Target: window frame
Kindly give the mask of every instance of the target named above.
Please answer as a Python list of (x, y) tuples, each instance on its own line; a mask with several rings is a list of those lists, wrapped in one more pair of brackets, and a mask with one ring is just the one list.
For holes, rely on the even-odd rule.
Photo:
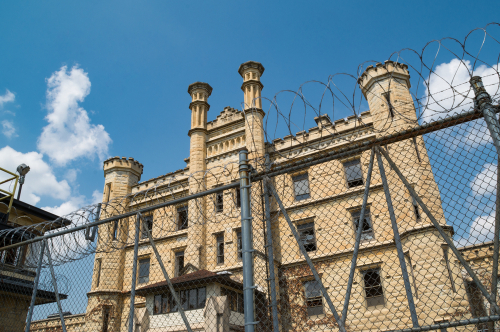
[[(365, 181), (363, 177), (363, 170), (361, 161), (361, 157), (357, 157), (349, 160), (343, 161), (342, 163), (344, 170), (344, 176), (347, 186), (348, 190), (349, 189), (361, 186), (365, 184)], [(347, 168), (351, 165), (355, 165), (356, 163), (359, 167), (359, 171), (361, 177), (350, 180), (348, 175)]]
[(241, 230), (237, 230), (236, 233), (236, 245), (237, 259), (238, 261), (242, 261), (242, 235)]
[(215, 234), (216, 242), (216, 264), (219, 265), (224, 265), (225, 261), (224, 262), (225, 246), (224, 237), (224, 233), (217, 233), (219, 234)]
[(153, 231), (153, 224), (154, 220), (153, 215), (146, 215), (148, 216), (143, 216), (141, 219), (141, 225), (140, 240), (148, 239), (148, 233), (146, 230), (145, 225), (147, 225), (152, 237)]
[(384, 101), (387, 103), (389, 111), (389, 115), (393, 118), (395, 117), (394, 108), (391, 101), (391, 90), (387, 90), (389, 91), (382, 93), (383, 98), (384, 96)]
[[(306, 250), (306, 252), (313, 252), (317, 250), (318, 249), (317, 238), (315, 228), (315, 224), (314, 220), (306, 222), (296, 225), (297, 232), (299, 233), (299, 236)], [(302, 241), (303, 234), (301, 233), (312, 229), (313, 243), (313, 244), (307, 244)], [(313, 248), (308, 248), (309, 245), (313, 245)]]
[[(368, 268), (360, 271), (362, 276), (363, 288), (365, 295), (365, 300), (367, 308), (373, 308), (386, 305), (385, 290), (383, 284), (383, 279), (381, 273), (381, 269), (380, 265), (375, 267)], [(379, 282), (379, 286), (366, 286), (366, 275), (372, 271), (376, 271), (378, 276)], [(370, 290), (376, 288), (380, 288), (382, 294), (375, 296), (368, 296), (367, 288)], [(378, 300), (370, 300), (372, 299), (376, 299), (381, 297), (383, 303), (375, 303), (371, 304), (372, 301), (375, 302)]]
[[(303, 172), (296, 174), (292, 175), (293, 190), (294, 196), (295, 201), (300, 201), (305, 200), (311, 198), (310, 184), (308, 172)], [(305, 180), (306, 187), (304, 192), (300, 194), (297, 194), (297, 186), (299, 183), (303, 187), (302, 181), (303, 181)], [(305, 189), (303, 188), (298, 188), (303, 190)]]
[(241, 293), (232, 289), (222, 286), (220, 288), (220, 292), (221, 296), (228, 296), (228, 298), (229, 310), (240, 313), (244, 314), (244, 308), (243, 293)]
[[(180, 300), (184, 311), (203, 309), (206, 304), (207, 295), (206, 286), (177, 290), (176, 293)], [(153, 315), (157, 315), (173, 313), (178, 312), (178, 308), (174, 298), (169, 290), (165, 293), (155, 294), (153, 297)], [(191, 302), (193, 291), (196, 293), (195, 298), (195, 302), (193, 307), (191, 307)], [(185, 300), (185, 308), (181, 301)], [(202, 297), (200, 297), (200, 293), (204, 293)], [(201, 302), (200, 299), (204, 299)], [(158, 301), (159, 303), (159, 309), (158, 306)]]
[[(365, 209), (365, 213), (364, 218), (367, 222), (369, 226), (369, 230), (365, 231), (362, 230), (360, 241), (360, 243), (370, 241), (375, 239), (375, 233), (373, 228), (373, 224), (371, 220), (371, 216), (369, 207), (367, 206)], [(351, 211), (351, 216), (354, 227), (354, 238), (356, 238), (357, 230), (359, 224), (359, 220), (361, 215), (361, 210), (354, 210), (356, 211)], [(371, 238), (363, 238), (363, 234), (371, 234)], [(363, 224), (364, 226), (364, 221)]]
[[(183, 250), (179, 251), (174, 252), (174, 277), (177, 277), (181, 275), (181, 273), (185, 266), (184, 257), (185, 259), (185, 251)], [(180, 267), (179, 261), (181, 256), (182, 258), (182, 267)]]
[[(303, 281), (303, 286), (305, 303), (306, 307), (307, 316), (309, 317), (313, 317), (323, 315), (325, 314), (325, 310), (324, 306), (323, 295), (319, 286), (316, 286), (318, 288), (314, 291), (318, 291), (319, 295), (315, 296), (308, 296), (308, 289), (307, 284), (310, 283), (316, 283), (319, 285), (319, 282), (314, 279), (309, 279), (311, 280), (307, 280)], [(318, 308), (316, 307), (321, 307), (321, 312), (313, 312), (313, 308)], [(311, 305), (315, 303), (320, 303), (320, 305)]]
[[(142, 257), (138, 259), (137, 279), (138, 284), (144, 284), (149, 282), (150, 271), (151, 263), (151, 259), (148, 255), (147, 257)], [(147, 275), (142, 275), (140, 274), (144, 271), (142, 268), (142, 263), (143, 265), (146, 261), (147, 263)], [(146, 278), (148, 280), (140, 279), (142, 278)]]
[(215, 212), (218, 213), (222, 213), (224, 209), (224, 191), (219, 191), (214, 194), (215, 196), (214, 202)]
[[(185, 230), (189, 228), (189, 212), (188, 205), (181, 205), (183, 206), (178, 206), (176, 210), (176, 225), (177, 231)], [(184, 216), (185, 214), (185, 222), (181, 222), (182, 216)]]

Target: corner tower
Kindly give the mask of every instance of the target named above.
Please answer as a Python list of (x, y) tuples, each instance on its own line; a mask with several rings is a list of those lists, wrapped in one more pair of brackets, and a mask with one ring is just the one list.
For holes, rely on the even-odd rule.
[(249, 156), (250, 159), (258, 158), (263, 156), (265, 152), (265, 141), (263, 127), (263, 119), (265, 115), (262, 106), (261, 92), (263, 88), (263, 84), (261, 83), (260, 79), (265, 69), (261, 63), (253, 61), (249, 61), (240, 65), (238, 71), (243, 79), (243, 83), (241, 87), (244, 93), (245, 130), (246, 134), (246, 146), (250, 153)]
[[(112, 223), (100, 225), (98, 232), (98, 249), (95, 256), (91, 290), (88, 294), (88, 299), (86, 323), (86, 328), (90, 330), (99, 330), (108, 325), (110, 330), (119, 330), (123, 300), (122, 294), (124, 277), (125, 259), (125, 250), (130, 228), (133, 233), (135, 218), (131, 217)], [(115, 157), (105, 160), (103, 166), (105, 181), (100, 219), (102, 219), (125, 212), (128, 202), (125, 196), (131, 193), (132, 187), (139, 182), (143, 171), (143, 165), (132, 158)]]
[(417, 125), (417, 119), (412, 97), (409, 90), (411, 86), (410, 81), (410, 76), (407, 65), (387, 60), (383, 63), (378, 63), (374, 66), (368, 66), (362, 75), (358, 78), (358, 83), (369, 105), (374, 122), (375, 130), (387, 133), (387, 131), (393, 132)]

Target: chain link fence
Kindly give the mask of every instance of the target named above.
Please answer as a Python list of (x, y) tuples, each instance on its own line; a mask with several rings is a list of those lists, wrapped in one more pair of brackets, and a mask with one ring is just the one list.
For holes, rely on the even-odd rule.
[[(371, 110), (356, 117), (331, 122), (328, 116), (317, 116), (318, 128), (269, 143), (265, 155), (239, 148), (238, 159), (200, 174), (173, 174), (145, 189), (137, 188), (118, 198), (104, 197), (104, 203), (84, 208), (51, 222), (12, 222), (0, 232), (1, 245), (0, 284), (0, 331), (215, 331), (275, 332), (342, 331), (499, 331), (498, 273), (500, 220), (497, 176), (500, 147), (500, 127), (498, 120), (497, 92), (488, 95), (479, 78), (473, 78), (466, 100), (451, 108), (469, 106), (468, 110), (442, 117), (418, 117), (412, 97), (402, 84), (408, 68), (392, 61), (367, 69), (358, 79)], [(368, 89), (369, 82), (383, 66), (392, 75)], [(434, 98), (426, 107), (446, 100)], [(464, 95), (454, 86), (455, 95)], [(15, 220), (29, 218), (20, 214)]]

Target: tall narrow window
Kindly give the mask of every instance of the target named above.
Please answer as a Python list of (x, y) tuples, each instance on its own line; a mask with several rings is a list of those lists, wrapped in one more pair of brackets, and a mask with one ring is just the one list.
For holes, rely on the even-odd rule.
[(222, 191), (215, 194), (215, 211), (218, 212), (223, 212), (223, 208), (224, 198), (223, 196), (224, 194)]
[(181, 275), (182, 271), (184, 268), (184, 251), (180, 251), (175, 253), (175, 277), (177, 277)]
[(102, 328), (102, 332), (108, 332), (109, 323), (110, 315), (110, 306), (103, 306), (103, 313), (102, 318), (103, 316)]
[(235, 190), (236, 202), (236, 207), (240, 208), (241, 206), (241, 193), (240, 188), (236, 188)]
[(236, 236), (237, 234), (237, 256), (238, 260), (242, 260), (242, 240), (241, 231), (237, 231)]
[(96, 282), (95, 287), (99, 287), (100, 283), (101, 271), (102, 259), (100, 258), (96, 260)]
[(448, 254), (448, 246), (446, 245), (442, 245), (443, 254), (447, 270), (449, 279), (451, 284), (452, 291), (456, 293), (456, 288), (452, 272), (450, 265)]
[(419, 151), (416, 137), (413, 137), (413, 141), (416, 154), (418, 161), (421, 162), (421, 159)]
[(350, 188), (363, 185), (363, 179), (362, 175), (360, 159), (356, 159), (343, 163), (344, 167), (348, 186), (348, 188)]
[(382, 94), (382, 95), (385, 99), (387, 103), (389, 109), (389, 113), (392, 118), (394, 118), (395, 114), (394, 113), (394, 108), (391, 102), (390, 93), (390, 91), (387, 92)]
[(150, 258), (139, 259), (138, 283), (140, 284), (149, 282), (150, 262)]
[(188, 228), (188, 205), (177, 208), (177, 229), (179, 230), (183, 230)]
[(110, 198), (111, 188), (111, 183), (107, 183), (106, 185), (105, 202), (109, 202)]
[[(366, 208), (362, 224), (361, 237), (361, 242), (364, 241), (370, 240), (374, 238), (374, 235), (370, 218), (370, 213), (368, 208)], [(355, 227), (355, 234), (357, 234), (358, 228), (360, 224), (360, 219), (361, 211), (357, 211), (352, 213), (352, 216)]]
[(416, 221), (421, 221), (421, 214), (419, 208), (419, 206), (417, 202), (413, 196), (411, 196), (412, 198), (412, 204), (415, 217)]
[(310, 198), (309, 182), (307, 173), (302, 173), (304, 174), (297, 175), (292, 177), (294, 188), (295, 200), (298, 201)]
[(117, 220), (116, 219), (113, 223), (112, 239), (115, 240), (119, 239), (118, 238), (118, 235), (119, 221)]
[(308, 316), (315, 316), (320, 315), (324, 313), (322, 298), (321, 290), (319, 282), (314, 280), (304, 282), (304, 289), (306, 301), (307, 311)]
[(298, 225), (297, 228), (300, 238), (301, 241), (304, 246), (306, 251), (311, 252), (309, 251), (314, 251), (317, 249), (316, 242), (314, 227), (314, 222), (309, 222), (311, 223), (301, 224), (303, 225)]
[(14, 266), (17, 265), (20, 248), (18, 247), (16, 248), (12, 248), (5, 251), (4, 250), (3, 257), (3, 263)]
[(419, 299), (418, 298), (418, 292), (414, 270), (411, 259), (409, 253), (405, 253), (404, 255), (412, 280), (412, 282), (414, 290), (415, 298)]
[(145, 239), (148, 238), (148, 230), (151, 235), (152, 235), (153, 227), (153, 216), (145, 216), (142, 218), (141, 229), (141, 239)]
[(364, 284), (365, 294), (366, 299), (368, 307), (380, 305), (384, 305), (385, 303), (383, 289), (381, 281), (380, 272), (380, 268), (375, 268), (363, 271), (362, 270)]
[(224, 264), (224, 235), (222, 234), (218, 235), (217, 235), (216, 239), (217, 251), (217, 264)]

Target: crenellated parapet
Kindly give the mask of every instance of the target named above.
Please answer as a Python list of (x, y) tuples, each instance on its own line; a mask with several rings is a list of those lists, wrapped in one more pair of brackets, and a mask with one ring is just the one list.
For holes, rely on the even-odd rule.
[(131, 157), (128, 158), (115, 156), (105, 160), (103, 165), (104, 175), (106, 177), (108, 173), (115, 171), (125, 171), (130, 172), (137, 176), (138, 180), (136, 181), (140, 181), (141, 176), (143, 172), (143, 164)]
[(395, 62), (388, 60), (383, 63), (377, 63), (375, 66), (371, 65), (367, 67), (363, 73), (358, 79), (358, 83), (364, 95), (368, 100), (367, 92), (371, 89), (373, 85), (382, 80), (385, 80), (389, 78), (396, 80), (400, 83), (405, 83), (408, 90), (411, 86), (410, 81), (410, 75), (408, 70), (408, 66), (405, 64)]

